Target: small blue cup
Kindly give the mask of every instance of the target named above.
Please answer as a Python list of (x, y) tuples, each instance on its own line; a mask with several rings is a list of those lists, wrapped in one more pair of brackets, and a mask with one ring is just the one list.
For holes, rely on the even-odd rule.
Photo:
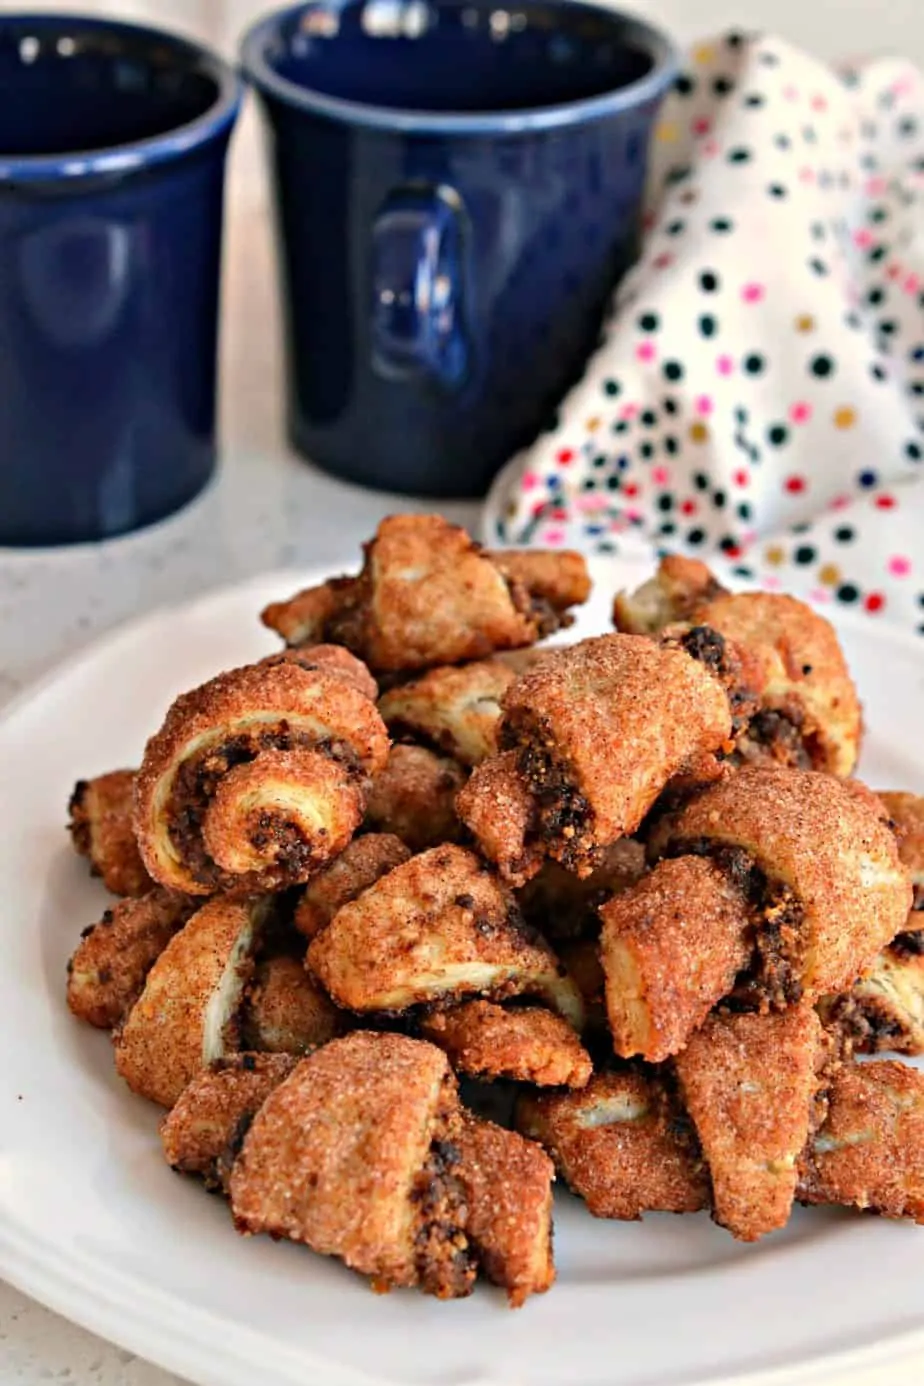
[(551, 421), (555, 407), (594, 347), (608, 294), (637, 254), (649, 139), (657, 109), (676, 73), (676, 55), (667, 37), (639, 20), (577, 0), (319, 0), (260, 20), (242, 40), (243, 66), (268, 115), (279, 224), (287, 347), (289, 432), (296, 447), (319, 465), (359, 483), (436, 497), (477, 496), (506, 459)]
[(225, 150), (242, 96), (239, 78), (217, 56), (176, 36), (127, 24), (69, 16), (0, 14), (0, 544), (54, 544), (104, 538), (160, 519), (193, 497), (209, 479), (215, 460), (215, 364)]

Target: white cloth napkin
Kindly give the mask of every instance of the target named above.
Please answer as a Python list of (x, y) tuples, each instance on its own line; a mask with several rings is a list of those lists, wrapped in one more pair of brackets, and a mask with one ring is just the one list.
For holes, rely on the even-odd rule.
[(900, 58), (835, 71), (778, 38), (727, 34), (695, 46), (656, 128), (644, 247), (640, 261), (616, 292), (600, 347), (560, 409), (557, 425), (501, 473), (488, 500), (484, 527), (489, 543), (560, 545), (628, 556), (673, 550), (702, 556), (724, 575), (861, 611), (924, 635), (924, 76)]

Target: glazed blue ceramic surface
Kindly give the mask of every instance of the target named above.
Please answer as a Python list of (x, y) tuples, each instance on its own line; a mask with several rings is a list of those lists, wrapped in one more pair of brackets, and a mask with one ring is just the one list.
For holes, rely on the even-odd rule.
[(240, 99), (240, 80), (219, 58), (179, 38), (136, 26), (74, 17), (0, 15), (0, 543), (22, 545), (81, 541), (119, 534), (163, 517), (198, 493), (212, 472), (215, 456), (215, 362), (224, 157)]
[(676, 72), (674, 52), (667, 38), (641, 21), (577, 0), (535, 0), (506, 7), (492, 0), (329, 0), (271, 15), (243, 39), (243, 63), (268, 116), (279, 225), (287, 345), (289, 430), (294, 444), (313, 461), (357, 482), (437, 497), (480, 495), (499, 466), (544, 427), (595, 345), (607, 296), (637, 253), (648, 144), (656, 111)]

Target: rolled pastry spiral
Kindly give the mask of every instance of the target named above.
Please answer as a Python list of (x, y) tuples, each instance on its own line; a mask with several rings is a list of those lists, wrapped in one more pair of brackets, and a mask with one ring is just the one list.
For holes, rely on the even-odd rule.
[(369, 779), (384, 766), (388, 751), (387, 731), (362, 679), (364, 667), (342, 651), (344, 659), (312, 658), (309, 651), (296, 651), (225, 673), (174, 701), (160, 730), (148, 742), (135, 787), (135, 829), (142, 858), (150, 875), (163, 885), (201, 896), (221, 891), (275, 890), (304, 882), (347, 844), (363, 818)]

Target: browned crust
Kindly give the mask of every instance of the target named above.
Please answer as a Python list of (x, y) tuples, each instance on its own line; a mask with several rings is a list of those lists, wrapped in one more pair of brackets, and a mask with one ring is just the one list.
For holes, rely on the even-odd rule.
[(837, 1070), (830, 1088), (827, 1117), (805, 1158), (798, 1195), (801, 1201), (812, 1203), (830, 1203), (872, 1210), (890, 1218), (909, 1218), (924, 1223), (924, 1074), (894, 1060), (845, 1065)]
[(659, 827), (651, 848), (675, 853), (710, 845), (740, 847), (772, 881), (780, 881), (791, 889), (802, 911), (798, 942), (801, 992), (808, 1000), (843, 991), (872, 964), (877, 953), (904, 925), (911, 903), (911, 884), (899, 859), (894, 835), (864, 796), (852, 792), (834, 776), (780, 768), (748, 767), (709, 788)]
[(270, 906), (267, 899), (234, 900), (218, 897), (201, 906), (181, 931), (174, 935), (148, 973), (143, 992), (114, 1038), (116, 1069), (134, 1092), (170, 1108), (193, 1077), (204, 1067), (238, 1048), (237, 1016), (245, 987), (252, 971), (252, 952)]
[(706, 859), (685, 857), (662, 862), (637, 884), (600, 907), (603, 924), (599, 951), (606, 979), (607, 1010), (615, 1052), (625, 1058), (638, 1056), (657, 1063), (680, 1051), (717, 1002), (732, 991), (736, 977), (749, 959), (748, 914), (744, 898), (723, 872)]
[(504, 554), (498, 564), (460, 528), (435, 515), (394, 515), (383, 520), (373, 540), (365, 548), (365, 564), (358, 578), (340, 579), (300, 593), (287, 602), (274, 603), (263, 612), (263, 623), (280, 632), (289, 644), (334, 639), (364, 658), (374, 671), (407, 671), (486, 658), (495, 651), (525, 646), (567, 622), (564, 612), (552, 599), (571, 605), (587, 587), (583, 561), (574, 554), (531, 555), (531, 563)]
[(259, 963), (248, 991), (241, 1022), (242, 1042), (250, 1050), (295, 1054), (305, 1054), (330, 1041), (349, 1027), (349, 1018), (334, 1005), (298, 959), (290, 956), (278, 956)]
[(532, 1006), (504, 1007), (482, 999), (456, 1005), (432, 1014), (421, 1023), (422, 1035), (446, 1051), (455, 1072), (488, 1079), (504, 1078), (546, 1086), (580, 1088), (586, 1084), (592, 1073), (592, 1061), (572, 1028), (566, 1020), (542, 1007)]
[(701, 603), (725, 592), (712, 572), (703, 562), (678, 555), (667, 555), (662, 559), (654, 576), (634, 592), (620, 591), (614, 600), (613, 621), (616, 629), (624, 634), (656, 635), (667, 626), (690, 620)]
[(581, 1026), (583, 1008), (579, 993), (546, 943), (523, 924), (512, 897), (474, 854), (451, 844), (420, 854), (383, 877), (357, 899), (345, 905), (308, 947), (308, 965), (338, 1005), (359, 1013), (400, 1012), (416, 1005), (480, 994), (498, 999), (526, 993), (540, 996)]
[(516, 677), (515, 672), (499, 660), (485, 660), (457, 667), (443, 667), (431, 670), (420, 678), (398, 686), (384, 694), (379, 702), (379, 711), (393, 735), (408, 735), (425, 742), (464, 765), (473, 767), (497, 751), (496, 733), (501, 714), (500, 699)]
[[(345, 1261), (348, 1266), (392, 1285), (417, 1285), (421, 1279), (416, 1188), (434, 1143), (455, 1136), (460, 1120), (454, 1082), (444, 1054), (434, 1046), (394, 1034), (359, 1032), (327, 1045), (299, 1063), (291, 1075), (270, 1094), (253, 1121), (231, 1175), (230, 1192), (235, 1222), (240, 1231), (287, 1237)], [(448, 1229), (463, 1256), (468, 1246), (459, 1229)]]
[(382, 876), (410, 859), (411, 852), (399, 837), (389, 833), (369, 833), (353, 840), (330, 865), (316, 875), (307, 885), (296, 907), (293, 922), (302, 935), (310, 940), (326, 926), (342, 906), (359, 896)]
[(414, 852), (458, 838), (461, 828), (455, 806), (456, 795), (466, 782), (466, 774), (454, 760), (438, 755), (425, 747), (399, 744), (392, 747), (387, 763), (371, 783), (367, 805), (367, 821), (380, 830), (397, 836)]
[(546, 1148), (560, 1175), (596, 1217), (635, 1221), (648, 1211), (693, 1212), (709, 1207), (709, 1179), (680, 1109), (671, 1099), (662, 1084), (638, 1071), (625, 1070), (611, 1073), (596, 1073), (582, 1091), (521, 1097), (517, 1109), (517, 1129)]
[(198, 904), (189, 897), (156, 888), (145, 895), (122, 900), (111, 909), (106, 910), (99, 922), (86, 930), (68, 964), (67, 1004), (75, 1016), (98, 1028), (111, 1029), (123, 1020), (142, 992), (148, 972), (176, 932), (182, 927)]
[[(548, 854), (583, 870), (591, 869), (593, 851), (635, 831), (668, 781), (702, 757), (727, 745), (732, 727), (728, 696), (718, 679), (681, 649), (660, 646), (643, 637), (610, 634), (567, 647), (518, 678), (504, 696), (500, 744), (518, 752), (518, 768), (539, 803), (540, 827)], [(562, 810), (562, 785), (569, 800)]]
[(190, 758), (218, 757), (216, 776), (228, 767), (220, 758), (221, 747), (244, 737), (247, 749), (245, 759), (264, 750), (280, 751), (297, 736), (309, 747), (336, 751), (346, 773), (353, 767), (358, 774), (372, 775), (384, 766), (388, 751), (388, 734), (374, 704), (347, 681), (326, 669), (306, 669), (287, 661), (274, 665), (252, 665), (225, 673), (178, 698), (170, 708), (161, 729), (149, 740), (135, 786), (135, 831), (148, 872), (162, 884), (200, 895), (219, 888), (258, 889), (296, 883), (319, 864), (315, 860), (283, 871), (281, 864), (237, 877), (216, 867), (204, 873), (189, 868), (175, 839), (180, 807), (171, 802), (178, 769)]
[(893, 791), (879, 791), (878, 796), (893, 821), (899, 845), (899, 855), (910, 873), (914, 884), (924, 885), (924, 797), (905, 792)]
[(854, 1051), (863, 1053), (894, 1052), (910, 1055), (924, 1054), (924, 952), (909, 952), (895, 944), (887, 947), (879, 954), (870, 970), (843, 996), (823, 998), (818, 1008), (825, 1023), (839, 1028)]
[(274, 1088), (290, 1074), (298, 1059), (288, 1054), (242, 1053), (215, 1063), (194, 1076), (161, 1124), (160, 1132), (165, 1158), (174, 1170), (202, 1176), (208, 1188), (225, 1188), (231, 1166), (251, 1120)]
[(607, 900), (636, 884), (647, 871), (645, 847), (636, 839), (624, 838), (601, 850), (598, 864), (587, 877), (579, 877), (549, 859), (544, 862), (540, 871), (519, 893), (518, 897), (525, 916), (551, 940), (572, 940), (600, 933), (600, 920), (597, 909)]
[(364, 663), (343, 646), (332, 644), (301, 644), (271, 655), (260, 661), (263, 666), (270, 666), (281, 663), (293, 663), (308, 671), (322, 669), (339, 677), (350, 684), (365, 697), (374, 702), (378, 697), (379, 691), (377, 683)]
[(461, 1155), (460, 1174), (468, 1204), (466, 1231), (476, 1248), (485, 1273), (493, 1283), (505, 1289), (511, 1307), (520, 1307), (531, 1294), (546, 1292), (554, 1282), (555, 1272), (552, 1250), (552, 1186), (555, 1168), (541, 1148), (518, 1134), (466, 1113), (457, 1140)]
[(573, 606), (585, 603), (590, 596), (592, 585), (584, 556), (578, 552), (565, 550), (524, 549), (520, 550), (489, 550), (486, 555), (509, 579), (519, 582), (534, 597), (547, 603), (557, 612), (564, 612)]
[(538, 807), (517, 769), (516, 752), (509, 751), (490, 758), (477, 767), (456, 798), (455, 807), (459, 817), (473, 835), (485, 856), (494, 863), (503, 879), (512, 886), (523, 886), (541, 868), (543, 857), (542, 846), (537, 837)]
[(92, 874), (100, 876), (107, 890), (121, 897), (136, 897), (145, 894), (154, 884), (144, 867), (135, 837), (132, 817), (135, 770), (117, 770), (91, 779), (77, 781), (69, 802), (69, 829), (75, 850), (89, 860)]
[(810, 1134), (814, 1098), (821, 1081), (819, 1070), (823, 1051), (823, 1030), (813, 1008), (802, 1004), (774, 1014), (712, 1014), (674, 1061), (682, 1099), (694, 1124), (711, 1177), (714, 1219), (740, 1240), (752, 1241), (787, 1224), (795, 1195), (799, 1160)]

